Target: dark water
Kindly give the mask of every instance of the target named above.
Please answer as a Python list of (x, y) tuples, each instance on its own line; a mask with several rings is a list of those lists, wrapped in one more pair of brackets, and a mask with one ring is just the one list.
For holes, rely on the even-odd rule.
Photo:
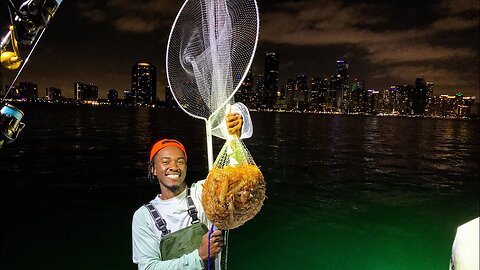
[[(478, 121), (467, 121), (432, 119), (262, 113), (252, 113), (255, 131), (253, 138), (244, 141), (266, 177), (268, 198), (261, 212), (244, 226), (231, 231), (228, 255), (229, 269), (447, 269), (451, 247), (457, 226), (479, 215), (479, 179), (480, 127)], [(188, 116), (180, 110), (170, 110), (139, 108), (78, 107), (70, 106), (17, 104), (25, 113), (27, 126), (18, 140), (0, 150), (0, 173), (2, 214), (0, 269), (136, 269), (131, 260), (130, 222), (135, 209), (155, 196), (158, 188), (145, 181), (148, 147), (160, 137), (175, 137), (185, 143), (189, 157), (188, 182), (206, 177), (205, 124)], [(215, 141), (215, 149), (219, 151), (222, 141)]]

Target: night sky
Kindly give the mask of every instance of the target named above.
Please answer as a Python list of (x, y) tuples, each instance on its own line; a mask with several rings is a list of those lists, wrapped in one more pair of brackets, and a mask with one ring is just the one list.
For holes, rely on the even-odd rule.
[[(408, 1), (369, 0), (359, 1), (348, 0), (286, 1), (260, 0), (260, 38), (253, 66), (253, 73), (263, 73), (264, 52), (276, 51), (280, 57), (280, 86), (300, 73), (306, 73), (308, 77), (324, 77), (334, 74), (336, 58), (347, 58), (350, 62), (350, 78), (364, 80), (368, 89), (383, 90), (394, 84), (414, 84), (415, 78), (422, 76), (428, 81), (435, 83), (434, 95), (462, 92), (466, 96), (479, 96), (479, 57), (480, 9), (478, 0)], [(130, 88), (131, 66), (140, 61), (150, 62), (157, 67), (158, 95), (161, 100), (166, 83), (165, 66), (165, 56), (167, 39), (175, 17), (183, 2), (172, 0), (134, 0), (78, 1), (64, 0), (18, 81), (29, 80), (39, 85), (39, 95), (43, 96), (45, 88), (52, 86), (62, 89), (62, 96), (73, 97), (73, 84), (77, 81), (99, 85), (99, 98), (105, 98), (108, 89), (117, 89), (123, 99), (123, 91)], [(7, 5), (3, 0), (0, 12), (2, 37), (7, 33), (8, 15)], [(5, 85), (13, 80), (14, 72), (2, 69)], [(29, 48), (21, 47), (22, 52), (25, 57)], [(24, 1), (12, 1), (17, 4)]]

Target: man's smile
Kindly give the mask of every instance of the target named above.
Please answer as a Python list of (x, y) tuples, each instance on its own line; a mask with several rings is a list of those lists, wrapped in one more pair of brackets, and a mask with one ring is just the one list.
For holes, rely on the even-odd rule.
[(170, 174), (166, 175), (169, 179), (177, 180), (180, 176), (180, 174)]

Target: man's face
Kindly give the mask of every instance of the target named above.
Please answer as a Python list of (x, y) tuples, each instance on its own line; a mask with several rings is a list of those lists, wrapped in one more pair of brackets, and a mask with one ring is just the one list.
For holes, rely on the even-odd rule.
[(184, 154), (178, 147), (173, 146), (169, 146), (161, 150), (155, 155), (154, 159), (154, 166), (153, 173), (157, 178), (161, 186), (166, 188), (175, 193), (175, 192), (185, 185), (184, 180), (185, 180), (187, 168), (186, 161)]

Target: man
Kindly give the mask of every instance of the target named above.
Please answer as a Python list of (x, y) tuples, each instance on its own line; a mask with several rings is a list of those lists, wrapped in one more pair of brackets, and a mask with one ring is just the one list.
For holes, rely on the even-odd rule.
[[(209, 233), (207, 228), (211, 228), (211, 223), (206, 216), (201, 201), (203, 184), (205, 180), (197, 182), (189, 189), (185, 182), (187, 167), (187, 154), (185, 148), (180, 142), (170, 139), (164, 139), (155, 143), (150, 152), (150, 160), (149, 173), (152, 179), (158, 181), (161, 193), (154, 198), (148, 205), (140, 207), (133, 216), (132, 227), (133, 262), (138, 264), (138, 270), (179, 269), (203, 269), (207, 266), (209, 257), (213, 258), (219, 254), (223, 245), (223, 238), (220, 230), (212, 231), (209, 239)], [(227, 125), (230, 133), (240, 134), (242, 123), (242, 117), (236, 113), (227, 115)], [(197, 235), (202, 234), (196, 241), (191, 235)]]
[(478, 270), (479, 268), (479, 217), (478, 217), (458, 227), (452, 248), (452, 252), (449, 269), (452, 270)]

